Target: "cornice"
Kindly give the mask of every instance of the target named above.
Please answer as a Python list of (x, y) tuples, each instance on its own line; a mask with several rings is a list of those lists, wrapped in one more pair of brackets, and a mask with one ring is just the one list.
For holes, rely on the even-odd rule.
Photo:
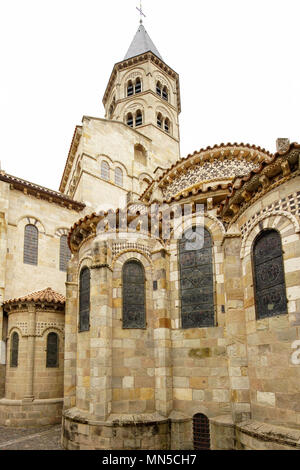
[[(183, 173), (191, 167), (197, 164), (202, 165), (207, 162), (212, 162), (215, 160), (240, 160), (244, 159), (253, 162), (253, 164), (258, 164), (268, 159), (272, 159), (272, 154), (264, 149), (248, 144), (244, 144), (230, 143), (226, 144), (222, 143), (213, 147), (208, 147), (195, 152), (180, 159), (176, 162), (168, 169), (164, 171), (156, 181), (158, 187), (163, 188), (169, 185), (173, 181), (177, 179), (179, 175)], [(152, 190), (154, 189), (154, 183), (152, 181), (141, 196), (141, 200), (150, 198)]]
[(218, 212), (224, 221), (232, 225), (247, 208), (259, 199), (272, 190), (300, 174), (300, 145), (295, 143), (291, 144), (286, 154), (282, 154), (276, 153), (270, 160), (261, 162), (258, 169), (252, 171), (247, 175), (243, 177), (236, 177), (233, 182), (231, 192), (221, 204)]
[(39, 199), (43, 199), (51, 203), (57, 204), (71, 210), (79, 211), (84, 210), (85, 204), (74, 200), (70, 198), (64, 194), (41, 186), (8, 174), (2, 171), (0, 174), (0, 181), (2, 181), (10, 184), (10, 189), (14, 189), (22, 192), (26, 195), (30, 195)]
[[(132, 222), (137, 221), (137, 227), (133, 233), (139, 233), (140, 236), (153, 237), (153, 229), (152, 225), (153, 221), (151, 215), (151, 211), (147, 211), (147, 214), (143, 214), (137, 210), (134, 215), (128, 206), (127, 208), (126, 217), (126, 221), (121, 217), (124, 215), (124, 211), (116, 210), (103, 211), (99, 213), (95, 212), (82, 218), (71, 227), (68, 237), (68, 241), (69, 247), (72, 253), (77, 253), (83, 244), (89, 240), (96, 237), (97, 233), (97, 227), (99, 223), (104, 223), (103, 231), (109, 235), (111, 233), (121, 233), (123, 232), (132, 233)], [(163, 242), (163, 231), (162, 214), (160, 211), (157, 229), (158, 229), (158, 234), (157, 239)], [(144, 230), (141, 226), (142, 221), (138, 219), (142, 216), (144, 224), (144, 216), (148, 216), (148, 222)], [(112, 231), (108, 221), (110, 216), (113, 217), (115, 224), (115, 226)], [(196, 214), (198, 209), (196, 204), (192, 202), (192, 214)], [(182, 204), (181, 209), (184, 214), (184, 204)], [(171, 213), (171, 217), (175, 216)]]
[(64, 192), (66, 187), (66, 183), (67, 183), (74, 160), (82, 134), (82, 126), (76, 126), (73, 136), (68, 156), (66, 162), (60, 185), (59, 190), (59, 191)]
[(176, 113), (177, 113), (177, 108), (168, 101), (167, 101), (162, 98), (151, 89), (147, 89), (149, 90), (145, 90), (140, 93), (127, 97), (116, 100), (115, 104), (116, 106), (120, 104), (126, 103), (127, 101), (131, 103), (133, 102), (136, 97), (137, 101), (139, 97), (142, 97), (148, 94), (154, 95), (152, 96), (156, 98), (157, 98), (158, 102), (159, 103), (166, 106), (172, 108), (170, 109)]

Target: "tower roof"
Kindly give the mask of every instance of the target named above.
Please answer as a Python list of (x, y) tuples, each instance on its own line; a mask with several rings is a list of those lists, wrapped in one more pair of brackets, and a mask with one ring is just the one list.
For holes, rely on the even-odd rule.
[(153, 52), (159, 59), (163, 60), (156, 47), (142, 24), (141, 23), (128, 50), (124, 58), (126, 60), (131, 58), (149, 51)]

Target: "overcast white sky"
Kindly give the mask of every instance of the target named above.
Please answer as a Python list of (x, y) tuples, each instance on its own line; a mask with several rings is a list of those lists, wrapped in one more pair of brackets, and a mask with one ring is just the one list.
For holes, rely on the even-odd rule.
[[(144, 25), (166, 63), (180, 74), (182, 112), (180, 117), (181, 131), (181, 156), (210, 145), (223, 142), (243, 142), (259, 145), (274, 152), (276, 137), (288, 137), (293, 141), (300, 141), (300, 95), (299, 24), (300, 0), (143, 0), (143, 8), (147, 16)], [(1, 166), (6, 172), (54, 189), (58, 188), (76, 123), (80, 124), (83, 115), (104, 117), (102, 98), (114, 63), (122, 60), (139, 25), (138, 0), (0, 0), (0, 35), (1, 53), (0, 98)]]

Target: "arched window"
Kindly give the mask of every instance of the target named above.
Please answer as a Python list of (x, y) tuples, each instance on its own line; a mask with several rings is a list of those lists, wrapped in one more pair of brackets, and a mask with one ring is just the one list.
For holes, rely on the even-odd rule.
[(145, 149), (142, 145), (138, 144), (137, 143), (134, 147), (134, 161), (135, 161), (145, 166), (147, 166), (147, 154)]
[(19, 336), (17, 332), (14, 332), (11, 337), (11, 345), (10, 350), (11, 348), (10, 361), (10, 367), (18, 367), (18, 362), (19, 342)]
[(142, 86), (140, 78), (138, 78), (136, 80), (135, 87), (135, 91), (136, 95), (137, 93), (141, 93), (142, 89)]
[(156, 87), (156, 92), (160, 97), (162, 94), (162, 87), (160, 82), (157, 82)]
[(122, 275), (122, 281), (123, 313), (123, 328), (132, 329), (141, 329), (146, 327), (145, 298), (145, 274), (143, 265), (139, 261), (131, 260), (124, 264)]
[(162, 121), (163, 119), (161, 113), (158, 113), (157, 118), (157, 126), (160, 128), (162, 128)]
[(128, 113), (126, 120), (128, 126), (133, 127), (133, 117), (132, 113)]
[(110, 169), (109, 165), (106, 161), (102, 161), (101, 166), (101, 177), (104, 179), (109, 181), (110, 177)]
[(115, 184), (117, 184), (119, 186), (123, 186), (123, 172), (121, 168), (117, 167), (115, 170)]
[(115, 96), (114, 96), (111, 104), (109, 110), (109, 119), (111, 119), (112, 118), (115, 107)]
[(25, 264), (36, 265), (38, 264), (38, 231), (37, 227), (31, 224), (29, 224), (25, 226), (24, 237), (24, 257), (23, 259)]
[(182, 328), (188, 328), (207, 327), (214, 326), (214, 288), (213, 273), (212, 250), (212, 241), (211, 236), (206, 228), (196, 227), (187, 230), (179, 242), (179, 259), (180, 281), (181, 313)]
[(256, 239), (253, 246), (253, 267), (255, 294), (256, 312), (257, 319), (265, 318), (287, 313), (287, 304), (284, 269), (282, 251), (282, 247), (280, 234), (275, 230), (267, 230), (260, 233)]
[(57, 334), (53, 332), (52, 332), (48, 334), (47, 338), (47, 342), (46, 363), (46, 367), (49, 368), (54, 368), (59, 366), (59, 338)]
[(166, 118), (164, 122), (164, 129), (168, 134), (170, 131), (170, 122), (168, 118)]
[(203, 414), (200, 413), (193, 416), (193, 432), (194, 450), (210, 450), (210, 430), (209, 421), (207, 417)]
[(129, 81), (127, 87), (127, 96), (132, 96), (134, 94), (134, 90), (132, 81)]
[(164, 86), (162, 93), (162, 98), (167, 101), (168, 101), (168, 90), (166, 86)]
[(135, 124), (137, 128), (139, 126), (142, 125), (143, 122), (142, 113), (139, 109), (136, 113), (136, 117)]
[(67, 235), (62, 235), (60, 238), (60, 259), (59, 266), (60, 270), (66, 272), (68, 263), (71, 257), (71, 252), (68, 246), (67, 237)]
[(83, 268), (80, 274), (79, 298), (79, 331), (89, 331), (90, 304), (90, 272), (88, 268)]

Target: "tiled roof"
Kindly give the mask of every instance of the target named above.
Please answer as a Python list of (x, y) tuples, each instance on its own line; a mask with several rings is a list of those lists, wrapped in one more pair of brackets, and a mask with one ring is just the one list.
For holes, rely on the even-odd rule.
[(27, 181), (17, 177), (8, 174), (1, 170), (0, 175), (0, 180), (11, 184), (15, 190), (19, 190), (25, 192), (30, 195), (44, 199), (57, 204), (63, 205), (69, 209), (72, 209), (77, 211), (81, 211), (85, 206), (83, 203), (76, 201), (61, 193)]
[(65, 302), (65, 297), (62, 295), (54, 291), (49, 287), (46, 289), (29, 294), (25, 296), (4, 301), (3, 305), (10, 305), (15, 303), (26, 302), (43, 302), (53, 304), (64, 304)]
[[(232, 182), (232, 188), (229, 195), (221, 202), (218, 212), (222, 217), (229, 214), (232, 219), (233, 213), (231, 209), (231, 204), (238, 206), (242, 206), (245, 201), (245, 195), (253, 200), (253, 195), (258, 192), (261, 194), (265, 193), (261, 189), (264, 183), (260, 177), (264, 175), (268, 178), (265, 181), (265, 191), (269, 191), (272, 187), (271, 182), (277, 180), (276, 184), (280, 184), (280, 178), (278, 178), (279, 173), (287, 171), (286, 177), (290, 172), (290, 164), (294, 165), (298, 168), (299, 155), (300, 144), (296, 143), (289, 144), (289, 149), (284, 153), (275, 153), (269, 160), (261, 162), (258, 168), (253, 170), (248, 174), (241, 177), (236, 177)], [(285, 170), (283, 165), (285, 161), (288, 163), (288, 169)]]

